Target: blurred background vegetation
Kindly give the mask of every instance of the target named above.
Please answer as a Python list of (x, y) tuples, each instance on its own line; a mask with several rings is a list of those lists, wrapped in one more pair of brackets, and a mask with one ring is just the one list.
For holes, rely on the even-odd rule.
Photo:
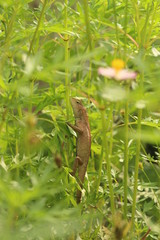
[[(32, 240), (53, 239), (141, 239), (150, 228), (147, 239), (159, 239), (160, 235), (160, 166), (159, 162), (160, 124), (160, 36), (159, 32), (160, 24), (160, 5), (158, 0), (153, 1), (147, 0), (138, 1), (130, 0), (118, 1), (114, 0), (70, 1), (43, 0), (39, 1), (23, 0), (6, 0), (0, 2), (0, 238), (5, 240), (10, 239), (28, 239)], [(78, 184), (76, 179), (70, 175), (76, 152), (75, 133), (67, 127), (66, 121), (74, 122), (69, 100), (70, 96), (82, 98), (89, 116), (92, 140), (91, 152), (86, 179), (84, 185), (82, 203), (77, 205), (75, 199), (75, 195)], [(138, 73), (136, 81), (123, 83), (98, 76), (97, 71), (98, 67), (108, 67), (115, 58), (123, 59), (128, 68)]]

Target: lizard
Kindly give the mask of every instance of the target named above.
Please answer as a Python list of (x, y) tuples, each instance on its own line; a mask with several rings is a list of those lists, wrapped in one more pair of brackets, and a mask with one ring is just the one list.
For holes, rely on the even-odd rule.
[[(90, 127), (87, 113), (85, 108), (82, 104), (81, 100), (80, 100), (76, 98), (70, 98), (70, 100), (74, 115), (75, 119), (75, 125), (70, 124), (72, 123), (67, 123), (76, 133), (77, 134), (76, 145), (76, 157), (74, 162), (72, 175), (75, 176), (77, 170), (78, 168), (78, 176), (79, 184), (81, 188), (82, 189), (86, 172), (87, 171), (87, 167), (90, 155), (91, 143), (91, 138)], [(80, 203), (82, 194), (81, 190), (77, 190), (77, 203)]]

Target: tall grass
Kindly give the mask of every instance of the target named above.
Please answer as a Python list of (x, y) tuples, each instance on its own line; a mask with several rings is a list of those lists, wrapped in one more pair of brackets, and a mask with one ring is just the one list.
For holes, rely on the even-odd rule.
[[(159, 18), (160, 8), (158, 0), (152, 3), (148, 1), (106, 1), (102, 0), (84, 1), (38, 1), (31, 4), (31, 0), (21, 1), (12, 1), (0, 2), (0, 152), (0, 239), (126, 239), (141, 239), (147, 233), (148, 239), (158, 239), (160, 235), (159, 228), (160, 221), (159, 214), (159, 183), (160, 177), (159, 154), (159, 104), (160, 100), (159, 67), (160, 62), (159, 33)], [(69, 97), (81, 97), (88, 113), (92, 137), (91, 152), (87, 172), (83, 186), (82, 201), (78, 206), (76, 202), (76, 192), (79, 187), (78, 178), (71, 175), (73, 163), (76, 155), (76, 134), (67, 126), (66, 121), (75, 122), (71, 109)], [(112, 61), (116, 58), (121, 58), (125, 63), (125, 67), (137, 72), (136, 81), (121, 82), (98, 75), (98, 67), (110, 67)], [(149, 144), (156, 147), (157, 155), (155, 159), (147, 153)]]

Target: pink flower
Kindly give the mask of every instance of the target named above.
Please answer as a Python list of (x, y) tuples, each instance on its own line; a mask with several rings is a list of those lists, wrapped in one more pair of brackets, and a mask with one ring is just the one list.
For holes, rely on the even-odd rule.
[(105, 68), (101, 67), (98, 69), (98, 73), (103, 76), (110, 78), (113, 78), (119, 81), (124, 80), (135, 79), (137, 75), (138, 74), (134, 71), (129, 70), (125, 69), (124, 68), (124, 61), (120, 59), (116, 59), (112, 61), (112, 69), (111, 67)]

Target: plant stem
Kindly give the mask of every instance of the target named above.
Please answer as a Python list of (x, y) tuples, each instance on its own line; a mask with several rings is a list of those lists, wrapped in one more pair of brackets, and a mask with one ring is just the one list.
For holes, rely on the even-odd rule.
[(109, 152), (109, 156), (113, 155), (112, 154), (113, 144), (113, 106), (114, 106), (112, 102), (110, 105), (110, 112), (109, 121), (108, 125), (110, 130), (110, 141)]
[(110, 199), (111, 207), (112, 217), (114, 216), (115, 210), (114, 197), (112, 181), (111, 168), (110, 158), (109, 155), (108, 143), (107, 134), (106, 136), (107, 129), (105, 116), (105, 112), (103, 109), (101, 112), (102, 126), (103, 136), (102, 134), (103, 140), (103, 150), (105, 157), (107, 165), (107, 174), (109, 185)]
[(145, 45), (146, 43), (146, 47), (149, 47), (149, 43), (153, 29), (154, 23), (155, 18), (158, 11), (157, 12), (158, 5), (159, 7), (159, 3), (157, 0), (157, 3), (153, 12), (151, 22), (151, 26), (150, 26), (147, 38)]
[[(66, 109), (67, 121), (69, 120), (70, 110), (70, 100), (69, 102), (70, 94), (70, 84), (69, 71), (68, 67), (69, 53), (69, 38), (68, 34), (65, 34), (65, 39), (64, 37), (65, 45), (65, 91), (66, 105)], [(67, 9), (68, 5), (68, 0), (65, 0), (65, 10), (64, 15), (65, 13), (64, 23), (65, 29), (67, 32), (68, 22), (68, 13)], [(69, 166), (69, 162), (68, 161), (70, 153), (70, 143), (68, 138), (67, 141), (67, 156), (65, 157), (66, 165), (67, 166)], [(68, 182), (68, 179), (67, 180)]]
[[(127, 192), (128, 186), (128, 99), (126, 100), (125, 111), (125, 117), (124, 115), (125, 119), (125, 136), (124, 153), (124, 217), (127, 218), (127, 196), (128, 190)], [(129, 88), (129, 85), (127, 85), (126, 89), (126, 93), (128, 97)]]
[(133, 234), (134, 222), (136, 207), (136, 199), (137, 195), (138, 179), (139, 162), (140, 151), (141, 137), (140, 139), (141, 133), (141, 127), (142, 113), (142, 109), (138, 109), (138, 114), (137, 131), (137, 135), (138, 137), (136, 143), (136, 153), (135, 166), (134, 183), (133, 201), (132, 208), (132, 216), (131, 220), (132, 226), (132, 232)]
[[(128, 185), (128, 99), (126, 100), (125, 111), (125, 136), (124, 153), (124, 217), (127, 218), (127, 203)], [(124, 34), (125, 32), (124, 39), (124, 61), (126, 62), (127, 43), (127, 32), (128, 14), (128, 0), (126, 0), (125, 3), (125, 13), (124, 30)], [(128, 97), (129, 87), (129, 83), (126, 88), (126, 94)]]
[(138, 41), (139, 45), (141, 42), (140, 28), (140, 19), (139, 14), (138, 3), (135, 2), (137, 1), (133, 1), (135, 10), (136, 18), (137, 26), (135, 27), (137, 27)]
[[(70, 82), (68, 74), (69, 75), (68, 65), (67, 64), (68, 64), (69, 56), (69, 41), (68, 34), (65, 34), (65, 61), (66, 65), (65, 68), (65, 79), (66, 95), (66, 105), (67, 121), (69, 118), (69, 111), (70, 113), (69, 109), (70, 103), (69, 104), (70, 88)], [(65, 0), (65, 22), (64, 20), (65, 29), (67, 32), (68, 22), (68, 14), (67, 12), (68, 0)]]
[(113, 4), (114, 16), (115, 27), (116, 33), (116, 38), (118, 47), (119, 55), (120, 53), (119, 40), (119, 36), (118, 32), (117, 21), (116, 8), (115, 0), (113, 0)]
[(7, 26), (6, 26), (4, 22), (4, 24), (6, 29), (5, 34), (5, 39), (4, 46), (1, 47), (3, 47), (3, 51), (2, 56), (3, 56), (1, 60), (0, 69), (0, 74), (2, 74), (4, 65), (5, 65), (6, 60), (8, 56), (7, 55), (9, 50), (10, 42), (13, 30), (13, 26), (15, 21), (17, 12), (19, 7), (19, 6), (18, 4), (16, 8), (15, 8), (10, 20)]
[(89, 16), (88, 7), (88, 0), (83, 0), (84, 8), (85, 20), (86, 28), (86, 32), (87, 36), (85, 37), (87, 37), (90, 51), (92, 50), (92, 43), (91, 39), (90, 26)]
[(101, 150), (101, 154), (99, 166), (98, 173), (98, 178), (96, 182), (97, 183), (96, 186), (96, 196), (98, 194), (99, 186), (100, 186), (101, 176), (102, 169), (103, 159), (103, 147)]
[[(89, 49), (91, 52), (92, 50), (92, 41), (91, 37), (90, 24), (89, 18), (88, 5), (88, 0), (83, 0), (84, 10), (85, 19), (86, 29), (86, 37), (88, 41)], [(91, 86), (92, 70), (92, 62), (90, 61), (89, 71), (88, 84), (88, 88), (89, 90)], [(88, 95), (89, 97), (89, 94)]]
[(47, 4), (48, 0), (44, 0), (42, 9), (40, 15), (37, 26), (33, 35), (33, 37), (31, 41), (29, 50), (28, 54), (30, 55), (33, 50), (33, 46), (36, 39), (37, 34), (42, 20), (44, 14), (45, 8)]
[[(23, 116), (22, 111), (20, 104), (18, 104), (17, 108), (18, 114), (20, 118), (21, 120)], [(16, 99), (18, 99), (19, 95), (19, 93), (16, 89)]]
[(124, 33), (125, 31), (124, 38), (124, 61), (126, 61), (126, 57), (127, 45), (127, 31), (128, 17), (128, 0), (126, 0), (125, 3), (125, 13), (124, 28)]
[(8, 110), (9, 109), (5, 108), (3, 113), (2, 116), (2, 120), (0, 124), (0, 134), (3, 129), (3, 126), (6, 121), (6, 117), (8, 112)]
[[(110, 143), (109, 150), (108, 154), (111, 155), (112, 153), (112, 149), (113, 141), (112, 137), (113, 131), (112, 133), (113, 129), (113, 126), (112, 128), (113, 122), (113, 118), (112, 120), (113, 112), (113, 104), (111, 103), (110, 107), (111, 107), (107, 122), (106, 123), (107, 129), (110, 129), (111, 133), (111, 138)], [(98, 176), (98, 178), (96, 188), (96, 194), (98, 193), (99, 185), (100, 187), (101, 176), (103, 161), (103, 154), (104, 150), (102, 147), (100, 161), (99, 165)], [(104, 111), (104, 107), (103, 105), (101, 112), (101, 120), (102, 118), (102, 111)], [(103, 129), (103, 124), (102, 127)]]
[(32, 79), (30, 85), (30, 100), (29, 109), (28, 109), (31, 114), (32, 112), (32, 110), (33, 100), (32, 100), (34, 92), (34, 79)]
[[(136, 149), (135, 169), (134, 178), (134, 183), (133, 200), (132, 208), (131, 227), (131, 236), (133, 236), (134, 224), (135, 215), (136, 207), (137, 188), (138, 186), (138, 179), (139, 161), (140, 154), (141, 142), (141, 128), (142, 114), (142, 110), (140, 107), (138, 110), (137, 131), (137, 134)], [(143, 99), (143, 88), (144, 76), (144, 72), (142, 72), (140, 76), (140, 81), (139, 85), (141, 92), (141, 99)], [(145, 57), (145, 53), (143, 53), (143, 60)]]

